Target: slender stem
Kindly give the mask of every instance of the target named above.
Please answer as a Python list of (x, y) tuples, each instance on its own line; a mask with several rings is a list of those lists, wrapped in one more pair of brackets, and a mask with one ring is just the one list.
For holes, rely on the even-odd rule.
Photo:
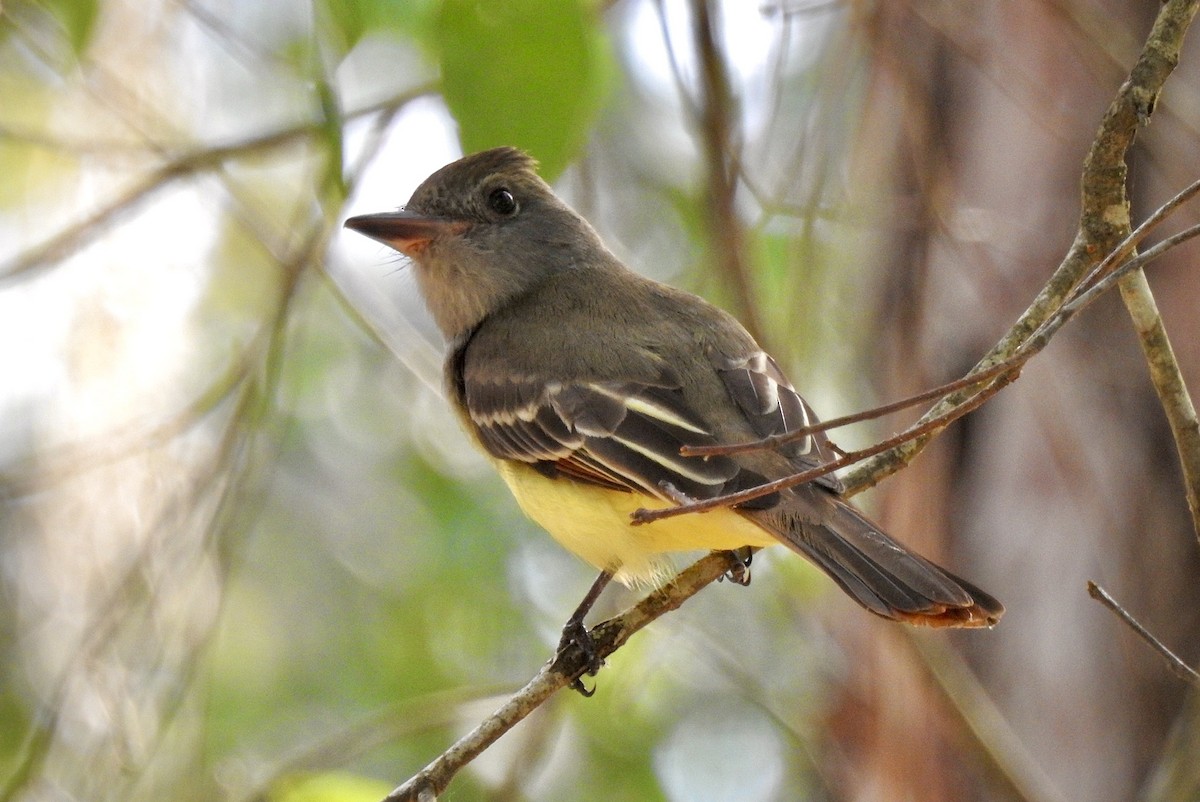
[(723, 507), (735, 506), (763, 496), (805, 483), (919, 437), (931, 435), (957, 419), (976, 409), (1016, 378), (1015, 373), (1001, 376), (968, 400), (934, 418), (915, 425), (902, 433), (862, 450), (848, 453), (838, 459), (801, 472), (737, 492), (667, 508), (653, 509), (640, 508), (631, 515), (632, 524), (638, 525), (684, 514), (704, 512)]
[(773, 448), (802, 439), (812, 434), (827, 431), (878, 417), (967, 388), (973, 387), (1024, 364), (1026, 359), (1018, 355), (985, 369), (909, 397), (858, 413), (828, 420), (783, 434), (774, 435), (743, 443), (702, 446), (682, 446), (679, 453), (684, 456), (701, 456), (734, 455), (759, 450)]
[(1190, 667), (1167, 647), (1128, 612), (1105, 590), (1091, 579), (1087, 583), (1088, 594), (1114, 613), (1142, 639), (1164, 658), (1173, 672), (1180, 677), (1194, 684), (1200, 684), (1200, 673)]

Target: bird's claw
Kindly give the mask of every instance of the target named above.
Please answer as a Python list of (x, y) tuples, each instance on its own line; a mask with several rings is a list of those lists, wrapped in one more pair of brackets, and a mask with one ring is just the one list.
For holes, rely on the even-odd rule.
[(593, 696), (596, 689), (594, 685), (590, 690), (585, 686), (582, 680), (583, 676), (595, 676), (604, 663), (598, 652), (595, 642), (582, 621), (570, 620), (564, 627), (557, 651), (557, 656), (561, 657), (573, 646), (577, 648), (582, 652), (585, 665), (582, 673), (572, 680), (569, 687), (586, 697)]
[(719, 578), (723, 581), (727, 579), (732, 583), (745, 587), (750, 585), (751, 579), (750, 567), (753, 554), (748, 547), (728, 552), (734, 557), (735, 565)]

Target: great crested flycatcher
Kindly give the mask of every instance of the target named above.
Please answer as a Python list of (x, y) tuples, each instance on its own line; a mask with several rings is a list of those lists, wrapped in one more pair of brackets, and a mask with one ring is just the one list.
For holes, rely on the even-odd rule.
[(436, 171), (418, 187), (402, 211), (353, 217), (345, 225), (412, 258), (421, 295), (450, 345), (444, 368), (447, 395), (476, 444), (489, 455), (525, 513), (568, 549), (602, 571), (592, 592), (567, 626), (576, 626), (610, 577), (628, 584), (663, 579), (663, 553), (695, 549), (728, 550), (782, 544), (813, 561), (857, 602), (876, 615), (921, 626), (990, 627), (1003, 614), (1003, 606), (989, 594), (893, 541), (841, 496), (843, 485), (833, 474), (736, 507), (631, 525), (635, 510), (676, 505), (680, 498), (705, 499), (810, 469), (832, 458), (831, 442), (820, 432), (783, 446), (732, 456), (682, 456), (680, 447), (740, 442), (796, 430), (818, 420), (775, 363), (732, 316), (699, 298), (628, 270), (603, 244), (596, 232), (535, 173), (535, 161), (515, 148), (496, 148), (464, 158)]

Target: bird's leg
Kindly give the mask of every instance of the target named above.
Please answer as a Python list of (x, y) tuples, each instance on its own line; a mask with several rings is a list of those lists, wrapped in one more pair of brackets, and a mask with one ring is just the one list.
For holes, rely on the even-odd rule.
[[(595, 676), (604, 662), (598, 654), (593, 640), (584, 624), (584, 620), (598, 598), (613, 578), (613, 572), (605, 570), (601, 572), (564, 626), (556, 654), (560, 656), (573, 645), (577, 646), (583, 653), (587, 664), (585, 673), (590, 676)], [(588, 690), (584, 685), (580, 676), (571, 683), (572, 688), (586, 697), (592, 696), (595, 689)]]
[[(749, 546), (727, 552), (736, 560), (736, 564), (719, 579), (727, 579), (731, 582), (743, 586), (748, 586), (751, 580), (750, 569), (753, 551)], [(678, 505), (684, 505), (696, 501), (682, 492), (671, 483), (665, 480), (659, 482), (659, 489)]]
[(751, 581), (750, 567), (753, 555), (753, 551), (749, 546), (727, 552), (736, 560), (735, 565), (722, 576), (721, 580), (727, 579), (731, 582), (744, 587), (749, 585)]

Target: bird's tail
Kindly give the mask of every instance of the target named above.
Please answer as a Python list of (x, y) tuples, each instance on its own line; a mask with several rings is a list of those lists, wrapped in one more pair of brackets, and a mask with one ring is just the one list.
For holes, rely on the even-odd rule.
[(1004, 613), (1003, 605), (984, 591), (897, 543), (855, 508), (830, 493), (824, 500), (832, 503), (832, 512), (819, 524), (806, 522), (781, 527), (780, 538), (790, 547), (812, 560), (852, 597), (868, 610), (883, 617), (919, 626), (942, 627), (988, 627), (994, 625)]

